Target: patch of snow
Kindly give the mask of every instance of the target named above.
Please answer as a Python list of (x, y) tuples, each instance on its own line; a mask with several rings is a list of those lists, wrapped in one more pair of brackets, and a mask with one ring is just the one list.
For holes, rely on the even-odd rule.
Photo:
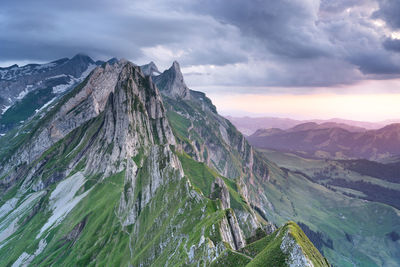
[(49, 68), (55, 67), (57, 64), (55, 63), (46, 63), (48, 64), (43, 64), (35, 67), (35, 70), (39, 70)]
[(54, 102), (54, 100), (58, 97), (55, 97), (49, 101), (45, 104), (39, 109), (37, 109), (36, 108), (35, 113), (37, 113), (41, 111), (47, 107)]
[(55, 94), (59, 94), (64, 92), (69, 88), (75, 84), (75, 80), (73, 79), (72, 79), (66, 84), (61, 84), (53, 87), (53, 93)]
[(10, 104), (10, 106), (6, 106), (2, 109), (2, 113), (0, 114), (4, 114), (11, 106)]
[(1, 137), (6, 135), (3, 133), (0, 134)]
[[(83, 81), (90, 73), (96, 66), (97, 65), (91, 64), (87, 67), (87, 68), (81, 75), (80, 77), (76, 78), (72, 77), (74, 76), (68, 76), (71, 78), (69, 82), (66, 84), (61, 84), (53, 87), (53, 93), (55, 94), (59, 94), (64, 92), (68, 89), (72, 87), (74, 85)], [(51, 78), (60, 77), (63, 75), (57, 75), (59, 76), (49, 77)]]
[(57, 226), (74, 207), (88, 194), (90, 190), (87, 191), (77, 196), (75, 195), (85, 182), (85, 177), (81, 172), (77, 172), (77, 173), (66, 179), (60, 182), (51, 194), (49, 201), (50, 209), (52, 210), (52, 214), (46, 223), (42, 227), (37, 237), (38, 238), (47, 230), (52, 227)]
[(90, 64), (88, 67), (81, 75), (78, 79), (78, 80), (83, 81), (90, 73), (95, 67), (98, 67), (94, 64)]
[(60, 75), (50, 76), (52, 77), (48, 77), (44, 80), (57, 79), (55, 78), (67, 77), (71, 75), (61, 74)]
[(25, 89), (19, 93), (19, 96), (18, 94), (17, 99), (19, 99), (19, 100), (23, 98), (28, 94), (30, 89), (31, 89), (33, 85), (27, 85)]

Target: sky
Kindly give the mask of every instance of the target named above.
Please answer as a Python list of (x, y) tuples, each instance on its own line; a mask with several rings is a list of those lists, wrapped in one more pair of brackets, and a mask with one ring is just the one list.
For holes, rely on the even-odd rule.
[(60, 0), (56, 1), (48, 0), (1, 0), (0, 5), (0, 66), (38, 62), (46, 62), (84, 52), (95, 59), (125, 58), (140, 65), (153, 60), (161, 70), (167, 68), (175, 59), (180, 63), (186, 82), (190, 88), (206, 92), (214, 102), (221, 113), (235, 115), (271, 116), (301, 118), (325, 118), (338, 117), (362, 120), (379, 120), (400, 118), (397, 106), (400, 95), (400, 0), (241, 0), (160, 0), (156, 1), (108, 0)]

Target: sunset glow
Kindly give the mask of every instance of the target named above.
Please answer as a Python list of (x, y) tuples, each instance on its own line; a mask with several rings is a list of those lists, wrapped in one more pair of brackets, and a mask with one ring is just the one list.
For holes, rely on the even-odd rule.
[(249, 114), (270, 115), (303, 119), (308, 119), (312, 118), (319, 119), (340, 118), (360, 120), (378, 121), (400, 117), (400, 110), (399, 106), (400, 100), (400, 93), (396, 94), (353, 94), (349, 95), (327, 94), (299, 95), (284, 94), (280, 95), (257, 95), (253, 94), (222, 96), (213, 94), (212, 99), (220, 112), (235, 115), (235, 111), (244, 111)]

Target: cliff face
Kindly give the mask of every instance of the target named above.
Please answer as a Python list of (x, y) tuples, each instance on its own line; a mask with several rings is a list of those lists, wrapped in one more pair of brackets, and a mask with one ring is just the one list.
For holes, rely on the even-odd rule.
[[(144, 74), (139, 67), (123, 59), (97, 68), (77, 87), (63, 98), (41, 118), (33, 122), (33, 127), (20, 138), (17, 134), (9, 140), (11, 149), (1, 153), (0, 247), (0, 265), (65, 265), (144, 266), (208, 265), (227, 254), (243, 249), (256, 233), (266, 235), (273, 227), (252, 208), (257, 204), (248, 193), (254, 189), (247, 181), (262, 181), (268, 173), (257, 155), (233, 126), (219, 116), (211, 102), (203, 94), (187, 90), (181, 75), (160, 75), (169, 89), (163, 91), (163, 98), (150, 76)], [(182, 117), (190, 123), (186, 129), (178, 121)], [(169, 70), (177, 73), (178, 63)]]
[(27, 167), (31, 164), (50, 147), (63, 138), (73, 130), (81, 126), (90, 120), (98, 116), (104, 109), (110, 93), (114, 91), (119, 75), (126, 62), (123, 60), (112, 65), (107, 64), (103, 67), (97, 67), (83, 82), (67, 95), (49, 112), (44, 117), (30, 132), (29, 135), (24, 136), (24, 141), (12, 148), (14, 153), (6, 153), (10, 151), (5, 151), (0, 159), (1, 163), (0, 176), (6, 176), (1, 182), (6, 189), (22, 175), (19, 174), (27, 171)]
[[(269, 204), (267, 199), (260, 194), (261, 184), (267, 182), (269, 178), (269, 168), (267, 162), (263, 159), (261, 155), (252, 148), (241, 133), (227, 120), (218, 114), (215, 107), (205, 94), (197, 91), (189, 90), (190, 97), (186, 98), (177, 98), (173, 92), (169, 91), (161, 91), (167, 111), (167, 115), (177, 139), (178, 147), (186, 153), (198, 161), (203, 162), (211, 168), (216, 170), (219, 174), (228, 178), (235, 180), (241, 195), (248, 205), (254, 208), (249, 216), (236, 209), (237, 218), (244, 232), (246, 237), (251, 236), (259, 226), (256, 215), (266, 219), (266, 211), (265, 207)], [(174, 70), (180, 74), (179, 65), (174, 64), (169, 70)], [(155, 78), (159, 81), (166, 79), (165, 72)], [(274, 226), (267, 223), (266, 229), (274, 230)]]
[(174, 98), (185, 99), (190, 99), (190, 94), (189, 89), (186, 85), (184, 81), (180, 68), (178, 61), (174, 61), (172, 66), (167, 70), (165, 70), (162, 74), (158, 76), (154, 76), (154, 81), (161, 92), (161, 93)]

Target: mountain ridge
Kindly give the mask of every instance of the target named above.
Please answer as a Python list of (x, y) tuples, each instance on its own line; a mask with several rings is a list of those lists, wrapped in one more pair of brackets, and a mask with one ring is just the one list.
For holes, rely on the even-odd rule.
[[(260, 129), (247, 138), (251, 144), (257, 147), (304, 153), (310, 156), (321, 157), (342, 158), (364, 158), (374, 160), (383, 160), (384, 158), (396, 156), (400, 154), (400, 147), (397, 145), (400, 137), (400, 123), (391, 124), (375, 130), (353, 130), (349, 131), (348, 127), (341, 127), (337, 125), (334, 127), (326, 127), (322, 124), (310, 123), (298, 125), (287, 130), (276, 130)], [(326, 153), (325, 157), (323, 153)]]
[[(239, 174), (257, 184), (258, 178), (267, 179), (268, 170), (259, 157), (230, 123), (218, 115), (210, 100), (202, 93), (189, 91), (180, 75), (177, 63), (162, 78), (170, 77), (163, 95), (149, 76), (144, 75), (140, 67), (124, 60), (96, 67), (85, 80), (50, 107), (43, 111), (44, 115), (37, 114), (14, 133), (9, 131), (0, 141), (10, 138), (9, 145), (1, 150), (0, 189), (0, 209), (6, 211), (0, 220), (0, 264), (31, 265), (43, 266), (56, 264), (69, 265), (183, 265), (210, 264), (225, 252), (249, 259), (235, 251), (244, 247), (248, 239), (258, 231), (266, 235), (275, 231), (274, 225), (261, 218), (252, 207), (257, 204), (249, 193), (244, 180), (236, 182)], [(218, 142), (205, 153), (198, 153), (203, 137), (209, 142), (214, 138), (204, 133), (195, 140), (191, 130), (187, 140), (176, 136), (179, 132), (173, 113), (173, 102), (179, 103), (178, 107), (195, 108), (199, 114), (186, 115), (198, 118), (212, 114)], [(290, 245), (278, 250), (284, 265), (290, 265), (292, 260), (300, 260), (310, 266), (328, 266), (327, 262), (312, 245), (309, 240), (304, 243), (298, 243), (291, 238)], [(190, 92), (190, 96), (177, 94), (175, 92)], [(280, 236), (277, 242), (281, 243), (285, 240)], [(27, 240), (24, 245), (18, 240)], [(244, 163), (234, 161), (246, 159)], [(197, 129), (201, 125), (192, 125)]]
[(85, 79), (88, 74), (99, 64), (104, 62), (94, 62), (89, 56), (82, 54), (78, 54), (70, 59), (65, 58), (42, 64), (30, 64), (20, 67), (14, 65), (8, 68), (0, 70), (0, 109), (2, 110), (0, 116), (0, 133), (3, 134), (19, 125), (21, 121), (25, 121), (40, 110), (45, 106), (50, 104), (81, 82)]
[(348, 127), (363, 128), (370, 130), (381, 128), (389, 124), (394, 123), (398, 123), (400, 120), (387, 120), (379, 122), (372, 122), (349, 120), (337, 118), (323, 120), (319, 119), (301, 120), (297, 120), (288, 118), (268, 117), (236, 117), (227, 115), (229, 116), (224, 116), (228, 119), (245, 135), (250, 135), (254, 133), (259, 129), (278, 128), (286, 130), (300, 124), (311, 122), (319, 124), (325, 124), (334, 123), (339, 124), (343, 126), (347, 125)]

